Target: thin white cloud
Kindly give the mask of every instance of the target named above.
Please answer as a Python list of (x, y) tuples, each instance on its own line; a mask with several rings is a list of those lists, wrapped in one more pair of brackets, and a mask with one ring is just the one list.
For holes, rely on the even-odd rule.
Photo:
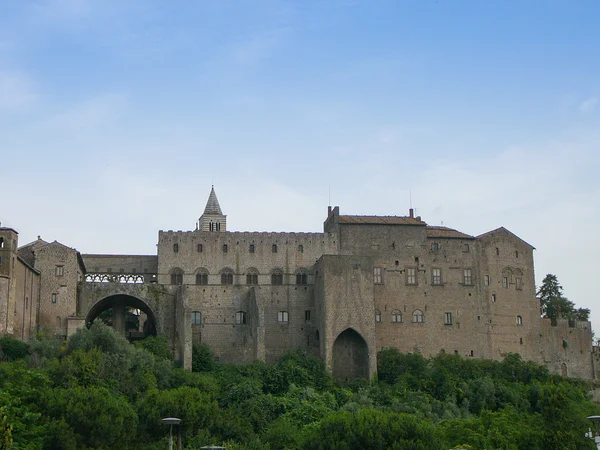
[(589, 114), (593, 113), (598, 103), (598, 101), (597, 97), (591, 97), (581, 102), (579, 108), (582, 114)]

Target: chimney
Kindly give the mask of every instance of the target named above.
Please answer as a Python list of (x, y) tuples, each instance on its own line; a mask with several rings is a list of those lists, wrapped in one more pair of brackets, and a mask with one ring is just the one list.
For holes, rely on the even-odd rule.
[(409, 210), (409, 216), (410, 218), (414, 218), (414, 210), (415, 209), (411, 208)]

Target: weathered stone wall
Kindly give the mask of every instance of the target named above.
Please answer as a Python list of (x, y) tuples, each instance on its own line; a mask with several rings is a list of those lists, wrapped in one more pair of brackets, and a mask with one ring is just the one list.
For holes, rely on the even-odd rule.
[(15, 268), (17, 260), (18, 234), (14, 229), (1, 227), (0, 230), (0, 323), (0, 333), (13, 334), (14, 330), (15, 316), (14, 312), (15, 308), (16, 288), (18, 280), (15, 276)]
[[(372, 276), (373, 260), (367, 256), (324, 255), (317, 263), (316, 268), (317, 277), (316, 296), (317, 310), (320, 314), (318, 325), (320, 336), (320, 349), (327, 368), (338, 378), (351, 378), (357, 375), (372, 377), (376, 370), (376, 347), (373, 275)], [(359, 361), (367, 362), (367, 367), (356, 367)], [(345, 340), (340, 346), (336, 345), (336, 341), (341, 338)], [(366, 346), (367, 354), (363, 354), (361, 343)], [(346, 339), (342, 338), (348, 332), (353, 333)], [(336, 353), (342, 352), (341, 359)]]
[[(35, 251), (35, 269), (41, 273), (40, 301), (39, 310), (39, 325), (48, 329), (57, 334), (67, 336), (67, 317), (77, 315), (77, 283), (83, 279), (83, 275), (79, 260), (77, 251), (59, 243), (55, 242), (43, 246)], [(57, 272), (57, 266), (62, 267), (62, 272)]]
[(539, 347), (541, 351), (541, 362), (548, 366), (551, 371), (562, 375), (590, 379), (594, 378), (594, 373), (592, 349), (592, 334), (590, 322), (572, 321), (565, 319), (541, 319), (541, 332), (539, 336)]
[(82, 256), (88, 273), (112, 273), (117, 274), (121, 273), (132, 274), (156, 274), (158, 269), (158, 260), (156, 255), (111, 255), (89, 254), (83, 254)]
[(40, 274), (28, 265), (24, 263), (21, 259), (17, 258), (14, 270), (15, 295), (14, 300), (14, 321), (13, 336), (26, 342), (33, 337), (37, 329), (37, 319), (38, 313), (37, 309), (39, 296), (40, 278)]
[[(535, 293), (535, 283), (533, 267), (533, 247), (506, 230), (502, 228), (479, 237), (479, 252), (481, 285), (485, 308), (485, 325), (489, 328), (490, 346), (487, 358), (497, 359), (510, 352), (522, 354), (523, 358), (540, 362), (539, 336), (540, 330), (540, 308)], [(489, 276), (489, 286), (485, 286), (485, 275)]]

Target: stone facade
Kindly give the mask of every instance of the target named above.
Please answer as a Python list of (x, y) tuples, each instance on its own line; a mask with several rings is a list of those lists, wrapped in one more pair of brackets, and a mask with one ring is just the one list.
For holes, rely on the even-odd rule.
[[(188, 369), (191, 364), (191, 348), (194, 341), (209, 344), (221, 362), (275, 361), (286, 351), (299, 348), (322, 358), (336, 378), (370, 377), (376, 372), (376, 352), (388, 346), (429, 356), (444, 351), (468, 357), (499, 359), (508, 352), (520, 353), (524, 359), (546, 364), (552, 371), (590, 379), (595, 378), (590, 322), (552, 321), (540, 318), (540, 306), (535, 294), (533, 247), (503, 227), (475, 237), (449, 228), (429, 226), (410, 210), (408, 216), (341, 216), (338, 207), (329, 209), (322, 233), (227, 232), (225, 219), (213, 188), (205, 209), (193, 231), (158, 231), (157, 255), (83, 255), (59, 243), (39, 240), (19, 249), (19, 259), (39, 277), (37, 320), (28, 322), (26, 326), (50, 326), (56, 333), (69, 334), (78, 326), (92, 322), (105, 308), (113, 308), (113, 325), (125, 332), (124, 313), (130, 307), (144, 324), (129, 333), (130, 337), (160, 332), (168, 337), (175, 355)], [(5, 265), (0, 265), (0, 292), (11, 290)], [(11, 319), (3, 330), (28, 337)], [(6, 318), (6, 306), (0, 293), (0, 313)], [(34, 275), (30, 275), (29, 296), (33, 298)], [(22, 300), (23, 292), (10, 294)]]

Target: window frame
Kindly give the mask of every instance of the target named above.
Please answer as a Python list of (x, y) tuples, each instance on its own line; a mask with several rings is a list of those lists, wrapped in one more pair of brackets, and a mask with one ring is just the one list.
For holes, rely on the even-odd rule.
[(391, 318), (391, 322), (394, 323), (403, 323), (403, 315), (401, 311), (397, 309), (396, 309), (392, 311)]
[(417, 309), (413, 311), (412, 316), (412, 323), (424, 323), (424, 314), (422, 310), (418, 309)]
[(382, 313), (378, 310), (376, 310), (375, 313), (375, 321), (376, 323), (380, 323), (382, 319), (381, 314)]
[(374, 268), (373, 266), (373, 283), (379, 285), (380, 285), (384, 284), (383, 279), (383, 268), (379, 266), (375, 266)]
[(502, 286), (504, 289), (508, 289), (509, 287), (509, 280), (508, 276), (503, 276), (502, 279)]
[(51, 303), (56, 304), (57, 302), (58, 294), (56, 293), (52, 293), (51, 296)]
[(445, 312), (444, 315), (444, 325), (453, 325), (453, 323), (452, 312)]
[(234, 275), (233, 271), (229, 269), (226, 269), (221, 272), (221, 285), (234, 285), (233, 281)]
[(197, 326), (202, 324), (202, 315), (200, 311), (192, 311), (191, 316), (191, 325), (193, 326)]
[(523, 325), (523, 317), (521, 315), (517, 315), (516, 318), (516, 326), (522, 327)]
[(414, 286), (418, 285), (418, 268), (413, 266), (410, 266), (406, 267), (406, 278), (405, 276), (406, 285), (410, 285)]
[(204, 285), (202, 286), (208, 285), (208, 273), (203, 271), (196, 273), (195, 282), (196, 285)]
[(471, 286), (474, 285), (473, 278), (473, 269), (471, 268), (463, 268), (463, 285), (467, 286)]
[(306, 272), (302, 271), (296, 273), (296, 285), (306, 285), (308, 284), (308, 280)]
[(241, 310), (240, 311), (236, 311), (235, 316), (235, 324), (238, 325), (246, 325), (247, 323), (247, 314), (245, 311)]
[(285, 324), (289, 323), (289, 312), (286, 310), (281, 310), (283, 311), (278, 311), (278, 317), (277, 315), (278, 323), (283, 324)]
[(58, 277), (63, 277), (64, 275), (64, 265), (56, 265), (55, 268), (55, 276)]
[(283, 272), (279, 271), (280, 270), (276, 270), (271, 272), (271, 285), (275, 286), (279, 286), (283, 285)]
[(254, 271), (251, 271), (246, 273), (246, 285), (250, 285), (254, 286), (258, 285), (258, 273)]
[[(432, 268), (432, 278), (431, 283), (432, 285), (436, 285), (438, 286), (443, 284), (442, 277), (442, 269), (440, 268)], [(436, 276), (436, 272), (437, 270), (437, 274)]]

